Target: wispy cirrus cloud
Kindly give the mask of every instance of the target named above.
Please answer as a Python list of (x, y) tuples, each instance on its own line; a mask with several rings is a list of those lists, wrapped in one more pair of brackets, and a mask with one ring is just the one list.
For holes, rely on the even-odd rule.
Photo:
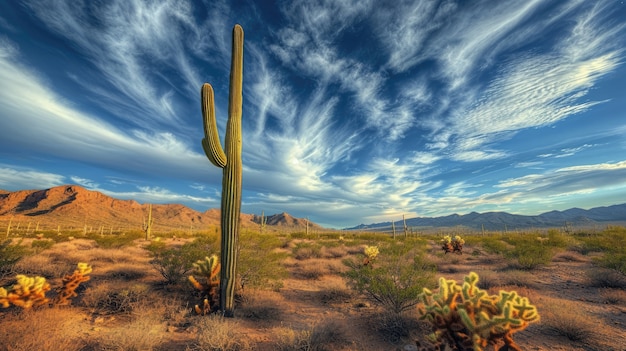
[[(208, 173), (217, 173), (203, 166), (203, 156), (192, 150), (171, 133), (134, 130), (128, 133), (109, 123), (77, 109), (67, 100), (50, 89), (46, 80), (37, 72), (31, 70), (18, 63), (19, 53), (14, 50), (7, 50), (5, 45), (0, 51), (8, 54), (0, 57), (0, 107), (3, 114), (12, 117), (0, 119), (0, 125), (5, 134), (4, 139), (10, 145), (19, 145), (22, 152), (40, 152), (44, 150), (49, 155), (88, 164), (104, 165), (112, 169), (136, 171), (151, 175), (168, 174), (180, 174), (194, 175), (199, 179)], [(39, 128), (36, 137), (31, 134), (30, 129), (34, 124)], [(28, 145), (24, 145), (23, 140), (29, 140)]]
[(62, 175), (53, 173), (40, 171), (26, 167), (17, 167), (10, 165), (6, 165), (0, 164), (0, 189), (11, 187), (11, 190), (16, 189), (43, 189), (64, 184), (66, 181), (66, 177)]
[(498, 150), (495, 145), (500, 141), (510, 139), (519, 131), (524, 129), (545, 127), (587, 110), (603, 101), (582, 100), (601, 78), (614, 71), (623, 59), (620, 52), (613, 47), (616, 31), (599, 22), (602, 17), (590, 17), (584, 13), (578, 20), (594, 28), (592, 49), (587, 52), (585, 47), (572, 48), (571, 45), (578, 45), (580, 40), (570, 40), (581, 35), (578, 27), (573, 27), (563, 41), (557, 44), (557, 54), (529, 54), (509, 61), (504, 65), (499, 74), (469, 107), (457, 110), (453, 115), (451, 127), (447, 140), (456, 151), (453, 158), (460, 161), (467, 160), (502, 158), (508, 154), (505, 150)]
[(515, 178), (503, 180), (496, 187), (527, 194), (525, 197), (530, 197), (537, 199), (547, 196), (565, 196), (572, 193), (585, 192), (593, 192), (598, 191), (604, 188), (609, 188), (617, 186), (623, 186), (623, 180), (626, 176), (626, 160), (621, 162), (611, 163), (592, 164), (560, 168), (542, 173), (535, 173)]
[[(137, 124), (159, 121), (166, 124), (177, 121), (175, 92), (182, 89), (187, 93), (198, 91), (200, 74), (185, 54), (187, 45), (194, 46), (193, 40), (200, 42), (204, 40), (194, 24), (193, 8), (188, 1), (111, 1), (101, 8), (95, 8), (96, 4), (83, 6), (70, 2), (60, 1), (34, 0), (27, 3), (29, 7), (42, 23), (53, 30), (56, 34), (68, 40), (84, 54), (86, 59), (97, 68), (97, 72), (66, 72), (78, 82), (101, 99), (93, 99), (104, 108)], [(175, 82), (152, 70), (155, 63), (162, 67), (176, 71), (182, 79)], [(107, 84), (90, 84), (89, 80), (104, 79)], [(207, 43), (199, 46), (206, 47)]]

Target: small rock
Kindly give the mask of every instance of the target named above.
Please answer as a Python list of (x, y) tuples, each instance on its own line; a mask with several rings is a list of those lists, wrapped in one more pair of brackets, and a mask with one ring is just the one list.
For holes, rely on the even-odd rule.
[(403, 350), (406, 351), (416, 351), (418, 350), (416, 345), (410, 344), (406, 344), (405, 346), (404, 344)]

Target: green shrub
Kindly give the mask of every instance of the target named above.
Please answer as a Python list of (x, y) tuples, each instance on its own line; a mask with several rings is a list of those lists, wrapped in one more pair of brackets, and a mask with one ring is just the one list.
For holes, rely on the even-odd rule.
[(626, 240), (626, 228), (615, 226), (611, 226), (599, 233), (590, 235), (586, 235), (578, 234), (577, 237), (582, 243), (581, 253), (596, 252), (601, 252), (604, 254), (595, 260), (600, 266), (614, 270), (626, 276), (626, 245), (621, 244)]
[[(411, 308), (418, 303), (418, 296), (426, 286), (433, 286), (435, 282), (434, 276), (436, 269), (434, 265), (425, 262), (421, 252), (416, 252), (408, 245), (392, 244), (380, 248), (380, 252), (375, 261), (365, 260), (364, 254), (361, 260), (349, 259), (343, 261), (350, 269), (344, 274), (349, 286), (360, 293), (365, 293), (379, 304), (390, 309), (394, 313), (398, 314)], [(365, 266), (362, 262), (369, 262)]]
[(505, 238), (506, 242), (514, 246), (505, 252), (504, 256), (510, 259), (516, 260), (520, 269), (531, 270), (543, 265), (550, 263), (555, 251), (554, 247), (550, 245), (549, 240), (533, 234), (520, 234), (516, 235), (511, 235)]
[(152, 256), (151, 264), (156, 268), (165, 280), (167, 284), (174, 284), (182, 281), (190, 271), (196, 261), (200, 260), (214, 252), (218, 252), (217, 246), (214, 239), (209, 237), (200, 237), (194, 241), (180, 246), (167, 246), (164, 242), (156, 241), (151, 242), (146, 248)]
[(509, 247), (505, 242), (501, 240), (497, 237), (486, 237), (481, 242), (482, 247), (489, 253), (498, 254), (503, 254), (508, 251)]
[(44, 240), (36, 240), (31, 243), (31, 248), (37, 253), (50, 248), (55, 244), (55, 241), (46, 239), (42, 239)]
[(27, 254), (27, 249), (21, 245), (21, 242), (16, 244), (12, 244), (12, 240), (10, 239), (0, 242), (0, 278), (8, 274), (12, 274), (12, 269), (15, 263), (17, 263), (21, 258)]
[(112, 249), (121, 248), (126, 246), (130, 246), (134, 240), (138, 239), (143, 238), (143, 234), (140, 232), (134, 232), (125, 234), (117, 235), (107, 235), (91, 234), (87, 237), (95, 241), (99, 247), (108, 249)]
[(313, 258), (322, 258), (321, 250), (321, 246), (317, 243), (305, 242), (299, 242), (293, 249), (293, 254), (295, 259), (302, 260)]
[(237, 264), (238, 278), (242, 287), (269, 287), (274, 289), (282, 287), (282, 281), (287, 275), (287, 270), (281, 263), (288, 255), (284, 253), (277, 252), (275, 249), (281, 246), (282, 243), (280, 239), (272, 235), (265, 234), (261, 235), (249, 232), (245, 232), (240, 235), (239, 245), (238, 266)]

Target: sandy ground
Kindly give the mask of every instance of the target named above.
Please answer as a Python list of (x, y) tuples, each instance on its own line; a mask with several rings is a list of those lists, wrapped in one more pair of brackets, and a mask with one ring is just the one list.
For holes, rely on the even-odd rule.
[[(149, 263), (150, 257), (140, 241), (133, 247), (118, 249), (100, 249), (89, 241), (81, 239), (58, 244), (22, 261), (17, 268), (32, 267), (25, 273), (47, 275), (51, 283), (58, 283), (63, 271), (71, 271), (72, 261), (85, 260), (92, 262), (94, 273), (74, 306), (46, 308), (42, 311), (23, 311), (13, 308), (0, 312), (0, 350), (20, 350), (33, 349), (31, 344), (20, 344), (19, 340), (31, 338), (39, 350), (58, 350), (63, 340), (73, 340), (73, 346), (63, 349), (88, 350), (220, 350), (199, 342), (201, 333), (222, 333), (242, 341), (239, 349), (272, 350), (407, 350), (428, 333), (428, 325), (418, 321), (416, 311), (405, 312), (403, 319), (407, 333), (394, 336), (384, 322), (385, 310), (364, 296), (358, 295), (348, 288), (340, 273), (346, 267), (340, 262), (352, 253), (340, 253), (330, 257), (296, 259), (290, 256), (283, 263), (288, 269), (289, 275), (278, 290), (251, 290), (245, 292), (246, 299), (239, 306), (232, 323), (224, 328), (202, 329), (200, 321), (207, 316), (196, 316), (191, 312), (192, 294), (180, 291), (190, 287), (162, 286), (160, 276)], [(478, 247), (465, 247), (466, 254), (441, 256), (438, 245), (431, 243), (428, 250), (429, 256), (438, 266), (437, 277), (442, 276), (459, 281), (470, 271), (475, 271), (488, 282), (494, 294), (500, 289), (517, 291), (538, 307), (543, 320), (514, 335), (516, 342), (525, 350), (593, 350), (626, 351), (626, 293), (623, 288), (590, 287), (591, 277), (598, 272), (591, 257), (568, 251), (557, 254), (549, 265), (529, 271), (512, 270), (509, 263), (499, 256), (485, 253)], [(314, 345), (286, 346), (283, 340), (295, 332), (317, 333)], [(555, 321), (570, 322), (575, 335), (570, 338), (547, 326)], [(4, 277), (0, 284), (7, 287), (11, 277)], [(131, 307), (124, 310), (124, 303)]]

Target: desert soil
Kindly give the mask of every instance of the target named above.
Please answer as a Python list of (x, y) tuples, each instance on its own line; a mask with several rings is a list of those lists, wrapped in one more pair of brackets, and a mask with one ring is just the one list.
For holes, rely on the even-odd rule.
[[(22, 333), (21, 338), (44, 338), (51, 333), (82, 341), (81, 350), (114, 349), (111, 338), (140, 338), (140, 333), (130, 334), (127, 329), (138, 327), (132, 321), (146, 315), (152, 306), (149, 298), (166, 305), (153, 320), (155, 328), (149, 331), (159, 333), (154, 344), (144, 343), (145, 349), (164, 350), (183, 350), (204, 349), (198, 346), (198, 321), (207, 316), (197, 316), (191, 313), (189, 294), (179, 292), (187, 287), (165, 287), (160, 284), (161, 277), (150, 263), (150, 255), (142, 247), (146, 243), (138, 239), (133, 247), (118, 249), (101, 249), (86, 239), (77, 239), (69, 242), (59, 243), (35, 256), (25, 258), (17, 267), (35, 274), (48, 275), (52, 283), (58, 282), (62, 271), (68, 271), (76, 260), (89, 260), (95, 268), (92, 277), (73, 306), (60, 308), (56, 318), (76, 320), (75, 324), (67, 322), (36, 323), (28, 319), (30, 314), (49, 312), (26, 312), (13, 308), (0, 313), (0, 350), (22, 350), (14, 333)], [(626, 308), (623, 289), (590, 287), (590, 275), (596, 269), (592, 257), (566, 251), (556, 255), (550, 264), (528, 272), (508, 269), (507, 262), (499, 256), (488, 254), (478, 248), (466, 247), (463, 255), (438, 255), (439, 246), (432, 242), (428, 256), (439, 266), (437, 275), (460, 281), (472, 270), (491, 282), (490, 292), (496, 293), (499, 289), (516, 290), (538, 307), (543, 320), (514, 335), (516, 342), (525, 350), (578, 351), (591, 350), (626, 351)], [(289, 256), (284, 263), (290, 276), (283, 280), (283, 287), (277, 290), (256, 290), (246, 292), (247, 299), (241, 305), (234, 320), (237, 338), (243, 338), (251, 350), (278, 350), (277, 341), (286, 330), (304, 331), (322, 327), (330, 340), (318, 342), (318, 350), (407, 350), (428, 332), (427, 326), (418, 320), (413, 310), (403, 316), (409, 334), (390, 335), (389, 329), (382, 328), (385, 311), (365, 296), (358, 295), (348, 288), (339, 273), (346, 268), (340, 262), (351, 254), (340, 257), (296, 259)], [(107, 301), (138, 284), (147, 286), (149, 291), (138, 295), (138, 301), (130, 301), (131, 312), (121, 309), (115, 311), (97, 301)], [(571, 320), (584, 325), (575, 327), (587, 333), (577, 342), (542, 325), (549, 318)], [(55, 350), (54, 340), (38, 349)], [(0, 280), (0, 285), (8, 286), (10, 276)], [(614, 301), (607, 301), (609, 296), (622, 296)], [(165, 313), (168, 319), (158, 320)], [(176, 312), (163, 312), (174, 308)]]

